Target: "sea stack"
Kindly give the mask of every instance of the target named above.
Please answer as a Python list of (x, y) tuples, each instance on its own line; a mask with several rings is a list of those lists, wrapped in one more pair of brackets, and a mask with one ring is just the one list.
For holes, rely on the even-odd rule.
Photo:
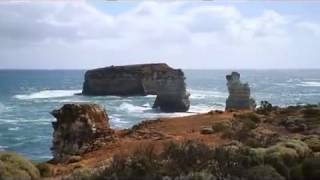
[(231, 74), (226, 76), (227, 81), (227, 85), (229, 93), (229, 95), (226, 101), (226, 109), (227, 111), (232, 110), (254, 110), (256, 106), (255, 100), (254, 99), (250, 97), (250, 88), (248, 84), (249, 83), (242, 83), (240, 80), (240, 73), (236, 72), (232, 72)]
[(107, 95), (130, 96), (157, 95), (153, 108), (159, 108), (163, 111), (168, 112), (184, 112), (188, 110), (190, 105), (189, 96), (188, 92), (186, 90), (185, 77), (183, 71), (180, 69), (174, 69), (163, 63), (156, 64), (143, 64), (120, 66), (113, 66), (90, 70), (85, 73), (85, 82), (84, 80), (82, 95), (101, 95), (105, 96)]
[(61, 108), (50, 113), (58, 120), (52, 123), (54, 131), (53, 136), (53, 145), (51, 149), (53, 154), (54, 160), (56, 162), (65, 162), (69, 161), (75, 157), (80, 156), (85, 153), (91, 151), (100, 147), (112, 139), (113, 130), (111, 130), (108, 123), (109, 119), (104, 109), (98, 105), (94, 104), (66, 104)]

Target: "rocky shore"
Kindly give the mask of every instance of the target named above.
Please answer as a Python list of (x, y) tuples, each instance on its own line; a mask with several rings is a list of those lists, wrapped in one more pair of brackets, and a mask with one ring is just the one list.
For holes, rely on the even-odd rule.
[[(312, 105), (281, 107), (274, 106), (263, 100), (256, 109), (250, 94), (249, 85), (240, 82), (240, 74), (235, 72), (226, 77), (228, 89), (230, 94), (226, 102), (226, 111), (211, 111), (206, 113), (183, 117), (165, 118), (144, 121), (128, 129), (116, 130), (110, 128), (107, 109), (95, 104), (66, 104), (51, 113), (56, 119), (52, 124), (54, 130), (52, 146), (53, 159), (47, 162), (34, 164), (15, 154), (6, 152), (0, 153), (0, 180), (35, 180), (39, 179), (52, 180), (130, 180), (187, 179), (212, 180), (219, 179), (268, 180), (318, 180), (320, 176), (320, 105)], [(168, 106), (169, 102), (163, 99), (159, 93), (154, 106)]]
[[(145, 150), (151, 148), (156, 158), (166, 152), (167, 145), (174, 142), (180, 150), (176, 149), (183, 159), (187, 160), (193, 156), (197, 159), (204, 155), (207, 160), (211, 155), (205, 153), (220, 151), (224, 153), (235, 153), (234, 156), (244, 157), (249, 162), (241, 162), (237, 168), (243, 168), (243, 172), (257, 168), (264, 168), (271, 171), (280, 179), (295, 179), (296, 173), (300, 173), (299, 178), (311, 179), (312, 174), (304, 174), (302, 167), (308, 162), (312, 160), (311, 171), (319, 177), (318, 171), (320, 154), (320, 109), (319, 105), (293, 106), (284, 108), (274, 107), (270, 104), (265, 103), (255, 111), (235, 111), (231, 112), (213, 111), (207, 113), (185, 117), (168, 118), (146, 121), (136, 125), (129, 129), (119, 130), (109, 130), (107, 121), (101, 123), (101, 119), (105, 119), (104, 110), (95, 105), (66, 105), (53, 113), (57, 118), (57, 123), (52, 124), (55, 128), (53, 147), (54, 159), (46, 163), (37, 164), (37, 171), (32, 168), (41, 179), (61, 179), (62, 177), (70, 179), (77, 179), (81, 176), (92, 178), (114, 170), (107, 169), (117, 164), (115, 158), (123, 157), (122, 161), (126, 161), (133, 157), (147, 155)], [(195, 152), (208, 148), (205, 152), (198, 154), (185, 154), (187, 146), (193, 146)], [(219, 158), (225, 158), (224, 161), (235, 161), (226, 154), (210, 159), (218, 162)], [(0, 173), (6, 166), (6, 160), (1, 153)], [(71, 155), (67, 160), (60, 155), (70, 151)], [(64, 132), (64, 139), (59, 134), (62, 127), (68, 127)], [(100, 141), (98, 148), (88, 148), (96, 145), (87, 141), (96, 142)], [(199, 165), (199, 172), (205, 171), (206, 166)], [(231, 169), (226, 174), (237, 176)], [(144, 164), (140, 164), (142, 171), (147, 170)], [(133, 167), (128, 162), (120, 166)], [(165, 175), (170, 176), (170, 170), (164, 170), (169, 172)], [(85, 131), (86, 136), (78, 131)], [(162, 169), (168, 165), (161, 164)], [(22, 166), (14, 166), (13, 168), (22, 168)], [(214, 172), (210, 172), (211, 176), (215, 176)], [(30, 179), (36, 179), (33, 174)], [(60, 146), (67, 142), (67, 146)], [(191, 172), (195, 171), (185, 167)], [(97, 115), (92, 115), (93, 111)], [(97, 131), (99, 135), (94, 135)], [(154, 173), (161, 173), (156, 171)]]

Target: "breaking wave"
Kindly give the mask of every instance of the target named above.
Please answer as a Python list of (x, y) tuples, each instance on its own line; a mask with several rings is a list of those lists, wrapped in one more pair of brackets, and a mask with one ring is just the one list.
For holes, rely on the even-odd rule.
[(199, 90), (195, 90), (189, 89), (191, 90), (187, 90), (189, 91), (191, 95), (190, 96), (191, 99), (205, 99), (209, 97), (214, 98), (225, 98), (227, 97), (227, 93), (225, 93), (217, 91), (213, 91)]
[(138, 106), (125, 102), (123, 103), (119, 106), (119, 110), (124, 111), (131, 113), (141, 113), (147, 110), (151, 110), (149, 109), (151, 108), (147, 107)]
[(300, 82), (302, 83), (298, 84), (299, 86), (310, 87), (320, 87), (320, 82), (311, 81), (307, 81), (305, 82)]
[(81, 93), (81, 90), (43, 90), (45, 91), (41, 91), (29, 94), (25, 94), (15, 95), (14, 97), (21, 100), (41, 99), (56, 98), (63, 97), (67, 97), (72, 96), (78, 93)]

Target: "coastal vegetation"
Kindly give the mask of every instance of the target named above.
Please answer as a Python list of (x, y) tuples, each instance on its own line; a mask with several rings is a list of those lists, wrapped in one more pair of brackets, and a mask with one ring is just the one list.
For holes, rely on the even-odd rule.
[[(108, 166), (92, 173), (88, 173), (88, 171), (78, 172), (73, 176), (66, 178), (68, 180), (82, 180), (86, 179), (99, 180), (141, 180), (145, 179), (156, 180), (168, 179), (187, 180), (212, 180), (216, 179), (223, 180), (235, 179), (252, 180), (317, 180), (320, 176), (320, 147), (320, 141), (318, 129), (320, 124), (320, 120), (318, 115), (320, 108), (318, 105), (312, 106), (308, 105), (283, 108), (275, 107), (265, 101), (262, 106), (255, 111), (247, 112), (234, 112), (232, 119), (215, 122), (212, 125), (213, 134), (217, 135), (223, 139), (225, 143), (219, 144), (212, 144), (197, 140), (175, 141), (164, 142), (159, 150), (159, 146), (152, 144), (145, 144), (145, 146), (138, 148), (130, 155), (115, 154)], [(296, 132), (292, 132), (283, 121), (290, 119), (293, 115), (302, 119), (295, 124), (306, 123), (306, 129)], [(208, 114), (215, 117), (219, 112), (209, 112)], [(146, 128), (150, 122), (140, 126)], [(203, 136), (209, 136), (212, 134), (203, 134)]]
[(13, 153), (4, 152), (0, 152), (0, 179), (3, 180), (36, 180), (40, 179), (40, 175), (39, 171), (34, 164), (27, 160), (23, 157), (17, 154)]

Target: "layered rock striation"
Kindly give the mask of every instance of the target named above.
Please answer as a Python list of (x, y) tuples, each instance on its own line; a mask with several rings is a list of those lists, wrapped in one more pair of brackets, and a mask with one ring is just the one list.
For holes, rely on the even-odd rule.
[(250, 88), (248, 84), (249, 83), (242, 83), (240, 80), (240, 74), (237, 72), (232, 72), (231, 74), (226, 76), (227, 82), (228, 92), (229, 90), (229, 95), (226, 101), (226, 110), (251, 110), (255, 109), (256, 105), (255, 101), (254, 99), (250, 97)]
[(188, 91), (186, 91), (185, 76), (181, 69), (173, 69), (166, 64), (160, 63), (158, 64), (144, 64), (121, 66), (112, 66), (104, 68), (95, 69), (87, 71), (85, 75), (85, 81), (84, 81), (82, 94), (87, 95), (117, 95), (124, 96), (147, 95), (156, 95), (158, 96), (153, 107), (155, 108), (159, 108), (163, 111), (169, 112), (186, 111), (189, 109), (190, 104)]
[(53, 145), (51, 149), (53, 154), (54, 160), (57, 162), (66, 162), (72, 159), (85, 153), (96, 149), (102, 146), (107, 142), (112, 140), (112, 136), (113, 132), (110, 128), (108, 123), (109, 119), (104, 109), (98, 105), (94, 104), (66, 104), (61, 108), (50, 113), (58, 120), (52, 123), (54, 131), (53, 136)]

